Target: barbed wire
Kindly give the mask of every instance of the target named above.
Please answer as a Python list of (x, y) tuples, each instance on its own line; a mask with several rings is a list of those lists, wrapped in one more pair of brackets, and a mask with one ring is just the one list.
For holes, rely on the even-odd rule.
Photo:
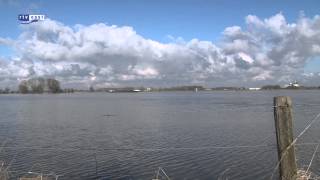
[(308, 172), (312, 164), (313, 160), (314, 159), (319, 147), (320, 143), (320, 141), (319, 141), (315, 149), (311, 159), (308, 167), (306, 171), (306, 174), (308, 174)]
[(2, 143), (0, 147), (0, 153), (3, 149), (3, 148), (7, 142), (8, 140), (9, 139), (5, 139)]
[[(273, 134), (262, 140), (263, 144), (251, 145), (246, 145), (224, 146), (212, 146), (190, 147), (172, 147), (150, 148), (128, 147), (121, 148), (123, 147), (117, 148), (97, 148), (69, 147), (65, 148), (53, 147), (45, 147), (23, 146), (4, 146), (8, 143), (6, 139), (0, 146), (0, 153), (4, 149), (18, 149), (47, 150), (51, 150), (74, 151), (80, 150), (89, 151), (148, 151), (152, 152), (157, 151), (174, 151), (195, 150), (199, 150), (222, 149), (244, 149), (255, 148), (270, 147), (274, 148), (278, 146), (275, 144), (264, 144), (269, 138), (275, 136)], [(300, 139), (310, 128), (318, 119), (320, 117), (320, 113), (315, 116), (299, 134), (286, 149), (282, 155), (276, 166), (273, 170), (271, 177), (272, 180), (275, 172), (279, 166), (282, 158), (292, 146), (300, 146), (313, 145), (317, 145), (314, 152), (309, 164), (307, 171), (308, 172), (311, 166), (319, 147), (319, 142), (297, 143), (298, 139)], [(269, 109), (270, 106), (258, 105), (253, 106), (233, 107), (230, 109), (240, 109), (259, 108), (264, 108)], [(306, 107), (317, 106), (319, 108), (320, 104), (296, 104), (295, 106), (302, 107), (300, 106)], [(11, 165), (17, 155), (17, 153), (9, 164)], [(276, 108), (273, 105), (272, 108)], [(229, 106), (224, 106), (227, 107)]]
[(272, 180), (275, 173), (280, 165), (280, 164), (284, 157), (286, 155), (290, 148), (292, 148), (292, 147), (303, 134), (316, 122), (320, 116), (320, 113), (318, 113), (312, 120), (299, 134), (287, 147), (283, 152), (280, 157), (280, 158), (277, 163), (272, 173), (270, 180)]
[(320, 107), (320, 104), (294, 104), (294, 106), (299, 106), (310, 107), (315, 106), (316, 107)]
[(63, 148), (47, 147), (43, 147), (23, 146), (7, 146), (3, 148), (5, 149), (22, 149), (41, 150), (53, 150), (72, 151), (80, 150), (87, 151), (170, 151), (189, 150), (198, 150), (217, 149), (227, 149), (246, 148), (250, 148), (269, 147), (274, 147), (277, 145), (260, 144), (258, 145), (246, 145), (226, 146), (212, 146), (192, 147), (173, 147), (153, 148), (137, 148), (133, 147), (117, 148), (77, 148), (74, 147), (70, 148)]

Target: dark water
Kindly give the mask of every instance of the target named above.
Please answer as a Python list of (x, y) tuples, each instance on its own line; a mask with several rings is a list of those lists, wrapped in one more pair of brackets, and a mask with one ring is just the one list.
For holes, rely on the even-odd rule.
[[(269, 179), (277, 160), (275, 141), (273, 113), (273, 97), (279, 95), (288, 95), (293, 97), (295, 134), (301, 131), (320, 111), (320, 91), (267, 91), (263, 92), (180, 92), (121, 94), (97, 93), (46, 95), (0, 95), (0, 141), (5, 143), (5, 147), (0, 151), (0, 160), (10, 164), (11, 178), (23, 175), (29, 171), (49, 173), (53, 172), (64, 175), (58, 179), (151, 179), (159, 167), (163, 167), (168, 175), (173, 179), (186, 179), (190, 180), (203, 179), (247, 179), (251, 180), (264, 179)], [(308, 164), (312, 155), (315, 145), (304, 145), (297, 147), (298, 164), (300, 168), (305, 168)], [(320, 135), (319, 131), (320, 123), (315, 123), (299, 141), (299, 143), (318, 142)], [(311, 169), (315, 173), (320, 173), (320, 155), (317, 154)], [(261, 144), (268, 145), (263, 147), (233, 148), (210, 148), (220, 146), (252, 146)]]

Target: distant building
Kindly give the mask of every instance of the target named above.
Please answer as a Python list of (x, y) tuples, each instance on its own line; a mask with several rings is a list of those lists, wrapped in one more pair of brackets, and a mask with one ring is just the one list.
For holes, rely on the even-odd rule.
[(294, 83), (293, 83), (288, 84), (294, 87), (300, 87), (300, 86), (296, 80)]
[(153, 91), (152, 90), (152, 88), (148, 87), (144, 90), (147, 92)]
[(298, 82), (296, 81), (292, 82), (294, 83), (290, 82), (288, 86), (287, 84), (287, 88), (299, 88), (300, 86)]
[(249, 88), (249, 90), (254, 91), (260, 90), (262, 88)]

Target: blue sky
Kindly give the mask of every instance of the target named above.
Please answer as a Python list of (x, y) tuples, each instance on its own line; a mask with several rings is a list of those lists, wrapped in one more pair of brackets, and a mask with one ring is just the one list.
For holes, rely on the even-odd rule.
[[(86, 1), (74, 0), (36, 1), (4, 0), (0, 0), (0, 16), (2, 17), (0, 29), (0, 38), (16, 39), (24, 31), (17, 20), (17, 15), (26, 13), (45, 14), (52, 20), (63, 23), (65, 26), (72, 27), (76, 24), (81, 24), (87, 26), (99, 23), (104, 23), (107, 25), (128, 26), (132, 27), (137, 33), (146, 39), (150, 39), (162, 43), (172, 42), (171, 36), (175, 38), (181, 37), (187, 42), (195, 38), (204, 41), (209, 41), (218, 45), (222, 42), (225, 37), (221, 33), (228, 27), (235, 26), (246, 27), (245, 18), (249, 15), (254, 15), (258, 17), (262, 20), (269, 18), (279, 13), (283, 15), (288, 23), (292, 23), (296, 22), (302, 11), (306, 17), (312, 18), (320, 12), (320, 1), (315, 0), (297, 1), (288, 1), (265, 0), (261, 1), (247, 0), (238, 1), (228, 0), (163, 0), (159, 1), (153, 0), (94, 0)], [(313, 57), (304, 68), (305, 72), (318, 72), (320, 65), (318, 57)], [(0, 57), (6, 57), (5, 59), (16, 54), (11, 47), (0, 44)]]
[(145, 37), (161, 41), (167, 41), (167, 35), (171, 35), (175, 37), (182, 37), (187, 40), (194, 38), (205, 40), (215, 41), (219, 39), (221, 33), (226, 27), (236, 25), (243, 26), (246, 15), (253, 14), (261, 18), (266, 18), (280, 12), (284, 14), (289, 23), (293, 21), (299, 16), (301, 10), (308, 16), (313, 16), (320, 13), (320, 1), (315, 0), (299, 1), (287, 1), (265, 0), (260, 1), (248, 0), (235, 1), (217, 0), (163, 0), (159, 1), (153, 0), (97, 0), (83, 1), (75, 0), (35, 1), (22, 1), (14, 0), (10, 3), (5, 0), (0, 5), (0, 14), (2, 18), (0, 37), (16, 37), (19, 33), (19, 26), (17, 22), (17, 15), (23, 13), (40, 13), (45, 14), (50, 18), (62, 22), (67, 25), (82, 24), (88, 25), (101, 22), (118, 25), (128, 25), (133, 27), (137, 32)]

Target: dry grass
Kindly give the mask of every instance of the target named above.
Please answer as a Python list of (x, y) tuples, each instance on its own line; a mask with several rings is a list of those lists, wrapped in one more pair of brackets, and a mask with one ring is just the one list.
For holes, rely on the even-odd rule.
[(36, 177), (27, 177), (19, 178), (19, 180), (52, 180), (47, 177), (44, 177), (38, 176)]
[(298, 170), (298, 175), (297, 180), (310, 180), (311, 178), (311, 173), (309, 172), (304, 171), (306, 170)]
[(320, 180), (320, 177), (310, 172), (311, 171), (307, 172), (306, 170), (301, 169), (299, 170), (298, 171), (298, 175), (297, 180)]
[(6, 168), (4, 166), (4, 162), (1, 162), (0, 167), (0, 180), (8, 180), (9, 179), (9, 175)]

